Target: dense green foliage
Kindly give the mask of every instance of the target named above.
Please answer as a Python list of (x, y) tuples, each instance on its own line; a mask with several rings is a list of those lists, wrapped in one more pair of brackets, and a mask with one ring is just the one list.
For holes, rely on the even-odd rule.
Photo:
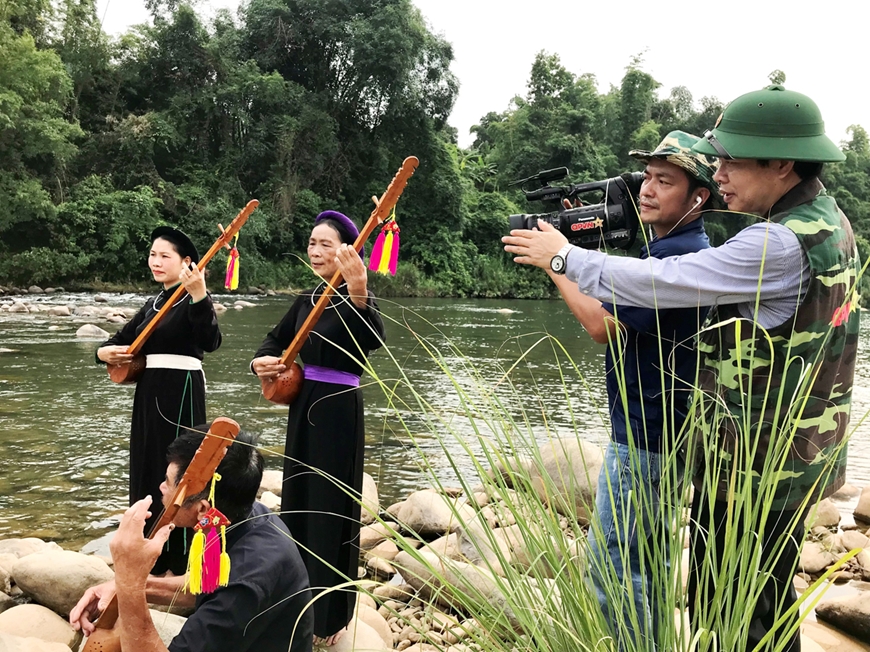
[[(573, 182), (605, 178), (638, 166), (627, 155), (630, 148), (652, 148), (667, 131), (677, 128), (699, 133), (712, 124), (723, 106), (714, 97), (695, 102), (688, 88), (676, 87), (662, 100), (656, 80), (643, 70), (640, 58), (630, 61), (620, 86), (599, 93), (594, 75), (569, 73), (555, 55), (540, 53), (532, 64), (526, 96), (517, 96), (505, 111), (482, 116), (472, 148), (461, 150), (447, 121), (457, 93), (450, 44), (432, 33), (410, 0), (350, 0), (325, 6), (318, 0), (249, 0), (237, 20), (224, 11), (207, 26), (187, 4), (170, 0), (149, 0), (154, 21), (112, 41), (101, 31), (93, 0), (1, 0), (0, 5), (0, 245), (0, 282), (84, 285), (91, 283), (140, 284), (148, 281), (144, 261), (149, 231), (159, 222), (180, 226), (205, 249), (217, 235), (216, 223), (229, 221), (251, 197), (262, 202), (240, 237), (243, 285), (298, 285), (308, 281), (302, 258), (313, 215), (327, 207), (345, 211), (361, 223), (404, 157), (414, 153), (422, 161), (398, 208), (403, 242), (399, 277), (377, 279), (373, 285), (382, 294), (543, 297), (553, 292), (546, 276), (515, 267), (498, 243), (511, 213), (542, 210), (527, 204), (510, 182), (545, 168), (568, 166)], [(864, 239), (870, 229), (870, 147), (865, 130), (855, 126), (846, 145), (849, 160), (828, 170), (827, 182)], [(707, 221), (712, 240), (719, 243), (743, 223), (733, 217)]]

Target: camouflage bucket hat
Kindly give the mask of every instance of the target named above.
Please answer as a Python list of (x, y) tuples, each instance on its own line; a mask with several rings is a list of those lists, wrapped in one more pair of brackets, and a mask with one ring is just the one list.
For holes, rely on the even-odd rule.
[(645, 162), (653, 158), (662, 159), (679, 167), (711, 192), (711, 198), (715, 208), (724, 206), (718, 188), (718, 183), (712, 179), (718, 167), (718, 162), (715, 158), (700, 154), (691, 149), (702, 139), (683, 131), (675, 130), (666, 135), (654, 152), (639, 150), (630, 150), (629, 156)]

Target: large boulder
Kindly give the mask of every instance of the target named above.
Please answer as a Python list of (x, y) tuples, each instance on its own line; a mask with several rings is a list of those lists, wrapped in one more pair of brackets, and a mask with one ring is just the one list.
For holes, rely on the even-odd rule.
[[(46, 542), (38, 538), (16, 538), (0, 540), (0, 565), (6, 565), (10, 558), (4, 555), (10, 555), (16, 558), (20, 558), (37, 553), (51, 551), (60, 551), (63, 549), (54, 542)], [(11, 566), (7, 569), (11, 571)]]
[(92, 339), (99, 339), (103, 340), (107, 339), (110, 335), (108, 332), (97, 326), (92, 324), (83, 324), (76, 332), (76, 337)]
[(114, 573), (104, 561), (94, 557), (71, 551), (51, 551), (29, 555), (20, 559), (12, 569), (12, 575), (16, 585), (27, 595), (40, 604), (44, 605), (62, 615), (67, 615), (88, 588), (114, 578)]
[(29, 312), (28, 308), (23, 302), (16, 301), (8, 308), (8, 312), (13, 313), (27, 313)]
[(82, 635), (73, 629), (67, 621), (46, 607), (35, 604), (24, 604), (9, 609), (0, 614), (0, 631), (25, 638), (33, 637), (48, 642), (58, 643), (73, 648), (77, 645)]
[(44, 294), (44, 290), (40, 287), (35, 285), (31, 285), (33, 286), (28, 287), (28, 293), (31, 294)]
[(588, 523), (594, 504), (598, 478), (603, 461), (603, 453), (600, 447), (577, 438), (551, 439), (539, 448), (540, 462), (535, 462), (530, 471), (532, 485), (542, 501), (553, 506), (559, 513), (576, 519), (581, 523)]
[(379, 512), (379, 498), (377, 485), (370, 474), (364, 473), (363, 479), (362, 494), (361, 521), (364, 525), (372, 523), (375, 519)]
[(10, 634), (0, 632), (0, 652), (71, 652), (69, 647), (58, 643), (46, 642), (36, 638), (24, 638)]
[(469, 504), (458, 504), (456, 499), (449, 498), (433, 490), (423, 490), (412, 493), (401, 505), (396, 516), (405, 527), (421, 536), (441, 536), (458, 530), (462, 523), (471, 521), (475, 516), (475, 511)]
[(817, 617), (866, 643), (870, 643), (870, 593), (864, 593), (834, 598), (823, 601), (816, 606), (816, 613)]
[(478, 600), (483, 601), (504, 614), (511, 626), (518, 627), (520, 623), (514, 612), (501, 591), (496, 577), (489, 571), (473, 564), (443, 559), (426, 549), (416, 552), (414, 556), (404, 551), (397, 555), (393, 563), (399, 570), (403, 578), (426, 599), (434, 599), (448, 606), (463, 603), (467, 609), (469, 601)]
[(52, 316), (71, 316), (71, 312), (68, 306), (65, 305), (61, 306), (53, 306), (48, 309), (48, 314)]

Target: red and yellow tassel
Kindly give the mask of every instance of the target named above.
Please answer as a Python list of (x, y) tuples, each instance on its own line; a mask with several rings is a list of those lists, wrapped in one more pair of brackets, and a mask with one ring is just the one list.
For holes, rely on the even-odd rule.
[(397, 264), (400, 241), (400, 229), (395, 221), (395, 208), (393, 213), (383, 225), (381, 232), (378, 236), (374, 245), (370, 259), (369, 269), (378, 273), (395, 275), (397, 270)]
[(228, 257), (226, 271), (225, 284), (225, 288), (229, 290), (237, 290), (239, 283), (239, 253), (237, 247), (237, 245), (239, 234), (236, 232), (234, 244)]
[(212, 506), (200, 520), (195, 527), (196, 532), (191, 543), (188, 563), (186, 588), (190, 593), (195, 595), (214, 592), (220, 586), (225, 586), (229, 583), (230, 559), (226, 551), (226, 527), (229, 523), (228, 519), (214, 507), (214, 499), (215, 483), (220, 480), (220, 475), (215, 473), (212, 479), (209, 500)]

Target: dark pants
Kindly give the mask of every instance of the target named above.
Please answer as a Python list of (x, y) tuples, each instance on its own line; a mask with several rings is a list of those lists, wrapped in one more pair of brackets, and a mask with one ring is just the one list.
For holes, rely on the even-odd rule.
[[(738, 622), (741, 629), (748, 631), (746, 650), (751, 652), (772, 628), (777, 619), (797, 601), (793, 581), (804, 533), (804, 513), (793, 511), (771, 511), (765, 524), (760, 558), (756, 570), (745, 571), (769, 574), (754, 604), (747, 604), (744, 597), (745, 615), (721, 613), (728, 608), (728, 596), (713, 597), (717, 581), (731, 581), (730, 600), (735, 602), (740, 578), (726, 577), (736, 570), (732, 567), (723, 572), (720, 564), (726, 549), (726, 545), (727, 502), (717, 500), (711, 505), (702, 492), (696, 490), (691, 510), (691, 555), (689, 581), (689, 606), (694, 632), (700, 627), (716, 628), (717, 614), (732, 627)], [(793, 621), (779, 627), (764, 649), (771, 649), (785, 637)], [(744, 536), (756, 537), (753, 527), (749, 533), (745, 523), (738, 523), (735, 541), (744, 542)], [(785, 652), (801, 652), (800, 636), (798, 631), (791, 636), (789, 645), (784, 648)], [(720, 640), (718, 647), (729, 652), (741, 652), (737, 650), (726, 650)], [(707, 536), (711, 526), (716, 528), (712, 536)], [(705, 563), (713, 565), (714, 569), (704, 569)]]

